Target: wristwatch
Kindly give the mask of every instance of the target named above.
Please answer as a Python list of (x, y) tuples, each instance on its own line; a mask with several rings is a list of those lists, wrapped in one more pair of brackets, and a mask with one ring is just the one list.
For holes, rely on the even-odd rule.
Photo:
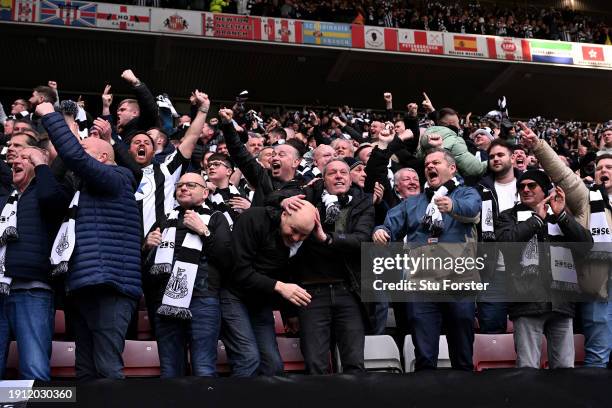
[(207, 228), (205, 228), (203, 235), (206, 237), (210, 237), (211, 233), (209, 229)]

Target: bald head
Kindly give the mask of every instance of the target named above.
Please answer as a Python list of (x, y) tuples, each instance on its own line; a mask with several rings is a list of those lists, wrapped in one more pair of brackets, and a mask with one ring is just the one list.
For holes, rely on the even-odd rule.
[(206, 188), (206, 184), (202, 176), (196, 173), (185, 173), (176, 185), (176, 198), (179, 205), (184, 208), (189, 209), (202, 204), (208, 196), (208, 189)]
[(114, 156), (114, 152), (112, 146), (107, 142), (101, 139), (97, 138), (90, 137), (85, 139), (81, 141), (81, 145), (87, 153), (95, 159), (102, 163), (111, 165), (115, 164)]
[(284, 211), (281, 216), (281, 234), (284, 244), (288, 247), (306, 239), (314, 229), (317, 212), (316, 208), (310, 203), (306, 201), (301, 201), (302, 205), (299, 210), (289, 213)]

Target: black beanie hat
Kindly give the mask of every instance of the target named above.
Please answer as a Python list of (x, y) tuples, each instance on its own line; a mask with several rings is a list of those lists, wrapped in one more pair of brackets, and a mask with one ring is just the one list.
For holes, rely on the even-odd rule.
[(551, 180), (545, 172), (538, 170), (528, 170), (521, 174), (517, 181), (517, 190), (520, 191), (520, 183), (525, 180), (530, 179), (537, 183), (542, 189), (546, 196), (550, 194), (553, 187)]

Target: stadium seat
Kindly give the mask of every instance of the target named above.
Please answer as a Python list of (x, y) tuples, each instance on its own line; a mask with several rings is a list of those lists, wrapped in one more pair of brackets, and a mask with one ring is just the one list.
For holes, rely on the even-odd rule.
[(148, 314), (148, 311), (138, 311), (137, 340), (153, 340), (153, 336)]
[(304, 359), (300, 349), (300, 342), (299, 338), (291, 338), (277, 337), (277, 342), (284, 365), (284, 370), (288, 372), (301, 372), (305, 371)]
[(439, 341), (439, 345), (438, 358), (437, 368), (452, 368), (451, 364), (446, 335), (440, 335)]
[(509, 318), (507, 321), (507, 324), (506, 333), (512, 333), (514, 332), (513, 323)]
[(396, 344), (392, 337), (387, 335), (379, 335), (375, 336), (365, 336), (364, 359), (364, 363), (366, 371), (371, 371), (402, 372), (400, 354)]
[(155, 341), (142, 341), (126, 340), (123, 354), (124, 366), (124, 373), (126, 377), (155, 377), (160, 375), (160, 365), (157, 344)]
[(284, 325), (280, 311), (273, 311), (275, 326), (275, 332), (277, 335), (281, 335), (285, 334), (285, 329)]
[(75, 342), (53, 341), (52, 344), (52, 354), (50, 363), (51, 367), (51, 377), (58, 378), (69, 378), (76, 377), (75, 366)]
[(65, 316), (64, 311), (62, 310), (56, 310), (55, 315), (54, 330), (54, 334), (53, 338), (57, 340), (61, 340), (64, 339), (66, 333)]
[(218, 339), (217, 354), (217, 372), (221, 374), (225, 374), (230, 372), (231, 370), (230, 366), (228, 362), (226, 350), (224, 345), (222, 341)]
[(514, 346), (513, 334), (476, 334), (474, 344), (474, 370), (481, 371), (485, 369), (500, 368), (512, 368), (516, 366), (516, 360), (517, 356)]
[(584, 344), (585, 340), (584, 335), (580, 334), (579, 334), (574, 335), (575, 358), (575, 365), (580, 366), (584, 365), (585, 357), (585, 353)]
[(408, 373), (409, 372), (414, 372), (415, 368), (415, 348), (412, 340), (411, 335), (406, 335), (404, 339), (403, 348), (404, 368), (404, 372)]
[(17, 345), (15, 340), (10, 342), (5, 374), (5, 379), (14, 379), (18, 378), (18, 367), (19, 359)]

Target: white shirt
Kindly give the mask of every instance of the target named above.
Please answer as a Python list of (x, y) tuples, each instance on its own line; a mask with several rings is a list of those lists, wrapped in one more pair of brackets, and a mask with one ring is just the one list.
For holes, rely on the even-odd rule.
[(494, 184), (495, 190), (497, 194), (498, 200), (498, 209), (499, 213), (513, 207), (517, 201), (517, 194), (516, 179), (513, 179), (511, 182), (503, 184), (496, 181)]

